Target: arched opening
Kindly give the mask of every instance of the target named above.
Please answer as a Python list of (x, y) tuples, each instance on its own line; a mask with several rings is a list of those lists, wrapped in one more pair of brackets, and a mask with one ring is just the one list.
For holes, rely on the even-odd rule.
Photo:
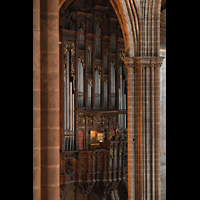
[[(74, 107), (69, 107), (74, 114), (68, 116), (70, 122), (73, 122), (73, 129), (69, 131), (74, 137), (72, 141), (74, 146), (73, 150), (62, 153), (73, 157), (78, 166), (75, 170), (75, 174), (79, 174), (73, 181), (71, 177), (67, 177), (65, 183), (71, 182), (74, 183), (80, 182), (81, 184), (85, 182), (85, 177), (80, 174), (83, 170), (87, 174), (87, 179), (92, 182), (96, 182), (95, 185), (98, 189), (98, 183), (102, 181), (109, 184), (110, 180), (114, 182), (117, 180), (121, 181), (126, 180), (127, 166), (125, 163), (127, 162), (126, 149), (122, 155), (119, 145), (120, 142), (127, 144), (126, 131), (126, 119), (127, 115), (126, 100), (126, 84), (127, 86), (126, 72), (123, 68), (123, 59), (125, 55), (130, 56), (134, 56), (134, 50), (133, 39), (130, 35), (132, 34), (131, 23), (126, 5), (122, 1), (116, 0), (112, 1), (90, 0), (69, 0), (64, 2), (60, 8), (60, 36), (61, 52), (67, 51), (69, 55), (67, 61), (69, 72), (68, 80), (72, 86), (73, 103)], [(61, 72), (63, 69), (62, 54), (61, 57), (60, 66)], [(89, 174), (96, 173), (95, 177), (91, 178)], [(125, 144), (123, 148), (128, 148)], [(108, 176), (104, 175), (108, 172)], [(102, 189), (106, 190), (106, 186)], [(119, 13), (119, 6), (121, 6)]]
[[(62, 132), (63, 136), (67, 137), (68, 143), (72, 143), (74, 148), (70, 148), (71, 151), (77, 149), (79, 138), (78, 130), (81, 129), (86, 133), (83, 138), (84, 145), (83, 149), (90, 149), (88, 131), (94, 125), (96, 129), (100, 128), (106, 130), (111, 129), (115, 127), (119, 128), (119, 135), (124, 133), (126, 126), (124, 122), (126, 117), (126, 93), (125, 89), (127, 84), (126, 75), (126, 70), (122, 70), (123, 62), (122, 60), (125, 55), (125, 41), (122, 34), (121, 26), (115, 11), (109, 0), (105, 1), (99, 1), (91, 0), (89, 1), (76, 0), (72, 1), (65, 1), (60, 8), (60, 17), (59, 21), (60, 31), (60, 70), (63, 77), (63, 81), (61, 81), (61, 99), (63, 99), (61, 107), (61, 114), (63, 122)], [(105, 133), (105, 138), (110, 138), (109, 133)], [(105, 114), (99, 114), (103, 112)]]
[[(125, 48), (126, 55), (131, 57), (136, 55), (135, 48), (136, 50), (136, 40), (140, 40), (139, 19), (139, 17), (137, 9), (135, 4), (131, 4), (133, 11), (133, 13), (130, 13), (129, 10), (130, 9), (123, 0), (109, 0), (113, 8), (114, 9), (122, 29), (121, 30), (122, 33), (124, 38)], [(62, 11), (62, 7), (66, 8), (65, 9), (75, 0), (61, 0), (59, 4), (59, 9), (61, 15)], [(88, 8), (89, 8), (92, 3), (92, 0), (87, 1), (87, 3), (86, 4), (84, 0), (79, 4), (84, 5), (85, 3), (87, 9)], [(70, 18), (66, 19), (71, 21), (70, 22), (70, 24), (72, 24), (75, 17), (74, 18), (74, 14), (72, 14), (71, 19)], [(136, 39), (136, 33), (138, 37), (138, 39)], [(60, 14), (60, 19), (62, 17)], [(66, 21), (67, 20), (65, 19), (62, 20)], [(134, 34), (135, 40), (133, 37)]]

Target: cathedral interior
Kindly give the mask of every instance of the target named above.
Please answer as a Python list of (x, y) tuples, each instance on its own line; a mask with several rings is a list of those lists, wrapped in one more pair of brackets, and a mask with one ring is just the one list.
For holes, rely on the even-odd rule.
[(33, 200), (166, 200), (166, 0), (33, 0)]

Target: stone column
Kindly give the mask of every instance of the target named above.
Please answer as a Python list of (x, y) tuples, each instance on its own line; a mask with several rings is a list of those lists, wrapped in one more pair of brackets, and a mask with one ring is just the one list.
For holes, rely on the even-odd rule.
[(123, 58), (127, 69), (127, 103), (128, 125), (127, 129), (128, 131), (128, 200), (158, 200), (159, 188), (159, 173), (158, 169), (159, 163), (159, 92), (159, 68), (161, 65), (163, 58), (159, 57), (146, 58), (134, 57)]
[(135, 129), (134, 110), (134, 101), (135, 103), (134, 96), (134, 91), (135, 93), (134, 86), (135, 81), (134, 70), (134, 64), (133, 59), (129, 58), (125, 58), (124, 61), (125, 64), (127, 69), (127, 131), (128, 151), (128, 200), (134, 200), (135, 198), (135, 173), (136, 175), (135, 166), (135, 136), (136, 134), (134, 129)]
[(40, 39), (41, 43), (40, 49), (41, 53), (41, 200), (55, 200), (60, 199), (60, 183), (59, 179), (60, 175), (59, 154), (59, 1), (55, 0), (41, 0), (40, 5), (40, 25), (41, 35)]
[(41, 146), (40, 135), (40, 130), (41, 120), (40, 111), (41, 113), (40, 107), (41, 109), (40, 100), (40, 69), (40, 0), (33, 0), (33, 200), (40, 200), (41, 198), (41, 151), (40, 144)]
[(154, 65), (154, 76), (155, 84), (154, 88), (155, 96), (155, 132), (155, 152), (154, 150), (155, 156), (155, 198), (156, 200), (160, 200), (159, 195), (159, 184), (160, 180), (159, 174), (160, 156), (159, 152), (160, 152), (159, 144), (160, 140), (160, 135), (159, 131), (160, 121), (159, 123), (160, 115), (160, 66), (163, 64), (158, 60), (157, 59)]

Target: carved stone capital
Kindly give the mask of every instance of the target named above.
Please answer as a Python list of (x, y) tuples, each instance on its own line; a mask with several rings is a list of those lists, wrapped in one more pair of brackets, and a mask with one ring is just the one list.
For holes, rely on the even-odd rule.
[(165, 58), (163, 57), (126, 57), (124, 58), (123, 59), (124, 63), (127, 69), (128, 68), (137, 68), (154, 67), (161, 67), (163, 59)]
[(134, 58), (132, 57), (125, 57), (121, 59), (123, 60), (126, 67), (127, 68), (135, 67), (134, 66)]

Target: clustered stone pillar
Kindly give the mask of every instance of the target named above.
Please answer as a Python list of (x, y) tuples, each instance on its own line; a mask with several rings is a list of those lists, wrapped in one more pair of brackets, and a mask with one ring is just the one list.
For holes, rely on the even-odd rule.
[(59, 1), (55, 0), (34, 0), (33, 3), (33, 200), (56, 200), (60, 199), (60, 179), (59, 181), (60, 174), (59, 139)]
[(143, 58), (139, 57), (128, 57), (123, 59), (127, 69), (127, 97), (128, 131), (128, 200), (159, 200), (159, 126), (159, 69), (162, 63), (162, 57), (147, 57)]

